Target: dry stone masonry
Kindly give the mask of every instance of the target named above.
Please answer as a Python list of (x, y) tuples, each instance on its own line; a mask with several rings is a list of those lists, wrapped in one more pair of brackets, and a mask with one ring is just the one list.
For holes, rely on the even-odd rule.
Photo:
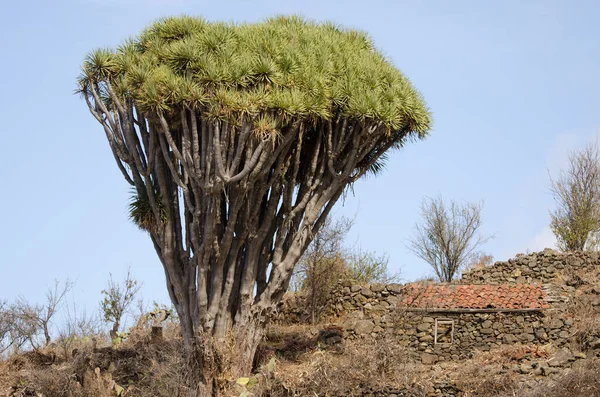
[(464, 273), (461, 282), (471, 284), (535, 283), (544, 284), (555, 282), (564, 270), (581, 271), (592, 270), (600, 265), (600, 256), (598, 252), (575, 252), (561, 253), (548, 248), (541, 252), (525, 255), (521, 254), (510, 260), (496, 263), (490, 267), (480, 267)]
[[(500, 345), (520, 343), (531, 345), (552, 343), (556, 347), (564, 347), (573, 333), (573, 320), (562, 308), (574, 289), (567, 285), (578, 281), (568, 273), (599, 267), (600, 259), (597, 253), (560, 253), (548, 249), (541, 252), (518, 256), (511, 260), (465, 273), (458, 284), (388, 284), (357, 285), (347, 282), (341, 282), (332, 294), (327, 314), (331, 322), (343, 326), (344, 338), (394, 338), (397, 343), (402, 344), (425, 364), (470, 358), (475, 350), (489, 350)], [(284, 301), (278, 321), (303, 322), (308, 318), (304, 298), (300, 295), (290, 295)]]

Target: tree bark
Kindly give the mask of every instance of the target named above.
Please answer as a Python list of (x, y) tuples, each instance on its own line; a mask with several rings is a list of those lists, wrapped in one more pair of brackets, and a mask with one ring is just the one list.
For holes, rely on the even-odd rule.
[[(352, 120), (340, 114), (328, 121), (285, 118), (275, 136), (254, 132), (254, 120), (247, 115), (237, 115), (230, 120), (216, 119), (208, 114), (208, 109), (181, 106), (169, 111), (142, 112), (132, 100), (119, 99), (111, 89), (109, 81), (99, 80), (88, 85), (86, 99), (92, 113), (103, 126), (114, 155), (127, 181), (133, 184), (139, 197), (147, 197), (153, 224), (144, 226), (150, 235), (164, 269), (168, 292), (179, 316), (184, 343), (191, 357), (196, 357), (200, 365), (199, 396), (211, 394), (218, 388), (211, 373), (226, 370), (214, 367), (214, 354), (225, 356), (225, 352), (215, 347), (228, 338), (237, 349), (227, 371), (240, 376), (249, 374), (257, 346), (271, 314), (288, 287), (294, 267), (346, 187), (368, 171), (386, 150), (408, 134), (408, 130), (391, 133), (378, 122)], [(109, 96), (115, 105), (109, 106), (101, 101), (102, 96)]]

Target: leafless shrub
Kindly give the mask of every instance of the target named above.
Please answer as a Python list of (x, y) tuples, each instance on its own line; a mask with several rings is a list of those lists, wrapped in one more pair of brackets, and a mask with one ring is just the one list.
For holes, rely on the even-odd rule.
[(70, 358), (74, 350), (81, 350), (90, 345), (93, 338), (99, 339), (103, 339), (103, 332), (100, 318), (96, 315), (90, 315), (84, 310), (80, 310), (75, 302), (70, 306), (68, 306), (62, 323), (58, 328), (58, 336), (56, 339), (56, 343), (66, 361)]
[(408, 248), (432, 267), (439, 280), (443, 282), (451, 282), (466, 264), (478, 247), (488, 241), (492, 237), (484, 237), (478, 233), (483, 223), (482, 216), (483, 203), (460, 203), (452, 200), (448, 205), (441, 197), (433, 198), (425, 198), (421, 205), (422, 224), (415, 225), (415, 234), (409, 241)]
[(33, 304), (27, 301), (24, 297), (20, 297), (11, 305), (4, 304), (4, 308), (0, 310), (0, 315), (2, 319), (0, 321), (4, 336), (5, 338), (7, 334), (10, 341), (4, 348), (8, 345), (12, 346), (13, 350), (17, 352), (24, 347), (29, 347), (34, 349), (38, 349), (44, 346), (48, 346), (52, 340), (51, 329), (57, 313), (63, 305), (66, 294), (73, 288), (73, 282), (67, 279), (64, 283), (55, 280), (54, 286), (48, 289), (46, 293), (46, 301), (42, 304)]
[(463, 271), (469, 271), (474, 269), (487, 267), (493, 265), (493, 257), (491, 254), (479, 251), (481, 252), (474, 252), (469, 259), (464, 267)]
[(10, 336), (11, 325), (8, 310), (8, 305), (6, 301), (0, 301), (0, 359), (3, 353), (11, 347), (12, 343)]

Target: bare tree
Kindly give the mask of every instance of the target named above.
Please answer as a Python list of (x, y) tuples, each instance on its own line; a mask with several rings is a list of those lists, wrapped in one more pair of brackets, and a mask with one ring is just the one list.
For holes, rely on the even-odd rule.
[(106, 289), (101, 291), (104, 297), (101, 303), (101, 308), (105, 321), (113, 324), (110, 332), (111, 339), (116, 339), (122, 323), (123, 317), (127, 312), (134, 301), (141, 287), (141, 285), (133, 277), (129, 268), (125, 278), (121, 283), (115, 282), (111, 273)]
[(0, 300), (0, 356), (12, 346), (12, 342), (10, 336), (10, 331), (11, 327), (8, 309), (8, 303), (4, 300)]
[(482, 224), (482, 203), (460, 203), (452, 201), (447, 205), (440, 196), (434, 199), (425, 198), (421, 205), (422, 223), (415, 226), (415, 233), (409, 242), (409, 249), (419, 257), (430, 264), (439, 280), (443, 282), (451, 282), (460, 271), (475, 250), (491, 238), (480, 236), (479, 231)]
[(40, 314), (37, 318), (44, 336), (45, 345), (48, 345), (51, 341), (50, 328), (51, 322), (62, 305), (67, 294), (73, 287), (75, 283), (68, 279), (62, 284), (57, 280), (55, 280), (54, 287), (47, 290), (45, 304), (37, 310)]
[(55, 279), (54, 286), (49, 288), (46, 293), (46, 301), (42, 304), (33, 304), (27, 301), (24, 297), (20, 297), (12, 304), (8, 308), (5, 314), (9, 324), (9, 332), (11, 335), (13, 348), (17, 350), (27, 345), (34, 349), (38, 349), (51, 343), (52, 339), (51, 332), (52, 323), (56, 314), (60, 309), (64, 301), (66, 295), (72, 288), (74, 284), (68, 279), (63, 283)]
[(551, 179), (551, 192), (558, 207), (550, 213), (551, 217), (550, 227), (557, 239), (557, 247), (564, 251), (578, 251), (597, 248), (599, 243), (600, 219), (600, 154), (597, 142), (591, 142), (583, 148), (569, 153), (567, 169), (561, 171), (557, 179)]

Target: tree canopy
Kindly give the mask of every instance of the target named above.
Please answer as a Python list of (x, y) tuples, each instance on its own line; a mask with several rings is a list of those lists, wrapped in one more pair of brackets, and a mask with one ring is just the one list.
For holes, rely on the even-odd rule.
[[(310, 119), (328, 119), (340, 115), (362, 120), (371, 120), (383, 123), (392, 135), (399, 130), (407, 130), (424, 138), (430, 127), (430, 115), (420, 95), (401, 72), (379, 52), (365, 33), (342, 28), (332, 23), (319, 24), (294, 16), (272, 18), (263, 23), (248, 24), (212, 23), (200, 18), (184, 16), (161, 19), (142, 32), (137, 38), (129, 40), (115, 50), (98, 48), (85, 59), (80, 84), (82, 92), (88, 93), (89, 83), (110, 80), (115, 94), (119, 97), (133, 100), (141, 110), (165, 112), (180, 107), (205, 108), (207, 116), (219, 119), (235, 119), (246, 115), (255, 117), (255, 133), (276, 135), (281, 123), (295, 117)], [(111, 106), (110, 93), (100, 89), (99, 97)]]

